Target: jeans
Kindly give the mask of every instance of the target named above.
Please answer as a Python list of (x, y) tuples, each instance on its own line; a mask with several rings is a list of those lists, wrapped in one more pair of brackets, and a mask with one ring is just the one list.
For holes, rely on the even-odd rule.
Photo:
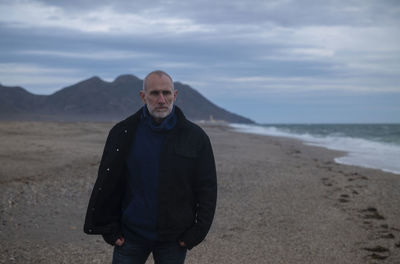
[(177, 241), (170, 242), (166, 242), (146, 240), (139, 241), (133, 240), (127, 240), (125, 237), (125, 243), (121, 246), (114, 246), (114, 248), (112, 264), (144, 264), (151, 252), (153, 254), (154, 262), (156, 264), (183, 264), (185, 260), (186, 254), (187, 249), (179, 245)]

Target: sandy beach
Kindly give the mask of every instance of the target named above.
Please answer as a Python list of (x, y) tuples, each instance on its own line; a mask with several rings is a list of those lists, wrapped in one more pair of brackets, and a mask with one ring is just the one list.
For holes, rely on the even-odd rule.
[[(332, 160), (343, 153), (305, 145), (298, 140), (238, 133), (223, 125), (202, 125), (209, 135), (213, 145), (217, 167), (219, 192), (216, 216), (209, 234), (203, 243), (189, 252), (186, 263), (382, 263), (400, 263), (400, 175), (375, 170), (337, 164)], [(88, 236), (83, 233), (83, 222), (88, 200), (96, 175), (104, 143), (112, 123), (0, 122), (0, 263), (111, 263), (112, 247), (105, 244), (100, 236)]]

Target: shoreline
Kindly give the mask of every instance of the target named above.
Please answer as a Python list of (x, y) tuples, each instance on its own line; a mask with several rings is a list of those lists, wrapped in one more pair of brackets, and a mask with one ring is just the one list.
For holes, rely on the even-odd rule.
[[(396, 263), (400, 256), (400, 227), (396, 219), (400, 219), (400, 195), (397, 190), (400, 186), (400, 180), (399, 175), (377, 169), (339, 163), (334, 160), (348, 152), (329, 149), (323, 146), (317, 146), (306, 144), (303, 140), (289, 137), (264, 135), (255, 134), (238, 131), (228, 126), (224, 128), (220, 126), (219, 129), (225, 132), (237, 133), (261, 142), (267, 141), (285, 151), (282, 161), (288, 162), (287, 155), (294, 160), (301, 160), (290, 171), (314, 179), (303, 179), (317, 183), (313, 180), (319, 181), (319, 186), (313, 186), (319, 189), (320, 198), (324, 199), (329, 210), (330, 217), (339, 218), (336, 226), (330, 226), (330, 232), (339, 232), (336, 228), (342, 226), (344, 230), (348, 229), (348, 225), (353, 227), (342, 234), (345, 238), (349, 234), (353, 235), (353, 247), (348, 245), (337, 252), (338, 256), (352, 248), (353, 253), (357, 252), (357, 257), (352, 260), (350, 256), (332, 257), (330, 263), (375, 263), (379, 261), (383, 263)], [(318, 262), (311, 258), (308, 263), (317, 263), (327, 262), (328, 258), (323, 257)], [(302, 260), (285, 260), (286, 263), (307, 263)], [(338, 243), (348, 244), (347, 242), (339, 238)], [(331, 247), (330, 241), (326, 241), (326, 248)], [(282, 175), (281, 168), (278, 168), (278, 175)], [(298, 179), (289, 179), (295, 181)]]
[[(393, 157), (400, 157), (400, 145), (351, 135), (342, 135), (338, 136), (330, 133), (339, 133), (333, 131), (324, 135), (313, 134), (306, 130), (301, 133), (297, 133), (283, 130), (272, 125), (265, 126), (261, 125), (253, 125), (227, 124), (238, 132), (261, 135), (281, 137), (300, 140), (303, 144), (311, 146), (319, 146), (330, 150), (343, 152), (344, 154), (335, 158), (335, 162), (345, 165), (356, 166), (372, 169), (376, 169), (395, 174), (400, 175), (400, 167), (399, 165), (400, 159), (394, 159)], [(381, 154), (371, 155), (372, 150)], [(364, 125), (362, 124), (347, 124), (347, 126), (360, 125)], [(389, 124), (393, 126), (398, 124)], [(316, 126), (320, 126), (319, 124), (315, 124)], [(301, 126), (305, 125), (299, 124)]]
[[(189, 252), (186, 263), (397, 263), (400, 258), (400, 192), (400, 179), (398, 175), (377, 170), (335, 163), (333, 159), (339, 152), (319, 147), (306, 145), (296, 139), (241, 133), (222, 125), (200, 124), (208, 134), (211, 140), (216, 161), (219, 187), (217, 210), (214, 222), (209, 234), (204, 242)], [(55, 258), (59, 263), (100, 263), (111, 262), (112, 247), (105, 244), (100, 236), (83, 235), (82, 227), (88, 200), (97, 172), (99, 161), (108, 131), (113, 124), (107, 123), (0, 122), (0, 203), (1, 216), (0, 235), (0, 263), (54, 263)]]

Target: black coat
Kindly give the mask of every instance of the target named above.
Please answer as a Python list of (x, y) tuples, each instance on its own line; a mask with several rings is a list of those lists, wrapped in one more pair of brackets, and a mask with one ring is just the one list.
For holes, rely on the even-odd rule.
[[(162, 149), (159, 163), (158, 186), (158, 207), (157, 230), (160, 239), (165, 241), (180, 240), (185, 241), (186, 247), (190, 249), (200, 243), (205, 237), (209, 230), (213, 219), (216, 206), (217, 187), (215, 163), (212, 149), (209, 138), (201, 128), (186, 119), (179, 107), (174, 107), (178, 118), (177, 124), (168, 134)], [(84, 232), (88, 234), (101, 234), (109, 244), (113, 244), (121, 234), (120, 222), (127, 175), (126, 159), (134, 139), (137, 126), (140, 121), (140, 111), (117, 124), (110, 130), (99, 167), (98, 176), (90, 198), (85, 221)]]

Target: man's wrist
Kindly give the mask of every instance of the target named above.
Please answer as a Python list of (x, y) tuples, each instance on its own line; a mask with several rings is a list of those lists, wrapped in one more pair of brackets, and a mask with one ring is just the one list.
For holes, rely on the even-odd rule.
[(123, 237), (119, 237), (115, 242), (114, 244), (117, 246), (122, 246), (124, 244), (125, 240)]
[(179, 243), (180, 246), (182, 247), (186, 247), (186, 246), (185, 242), (180, 240)]

